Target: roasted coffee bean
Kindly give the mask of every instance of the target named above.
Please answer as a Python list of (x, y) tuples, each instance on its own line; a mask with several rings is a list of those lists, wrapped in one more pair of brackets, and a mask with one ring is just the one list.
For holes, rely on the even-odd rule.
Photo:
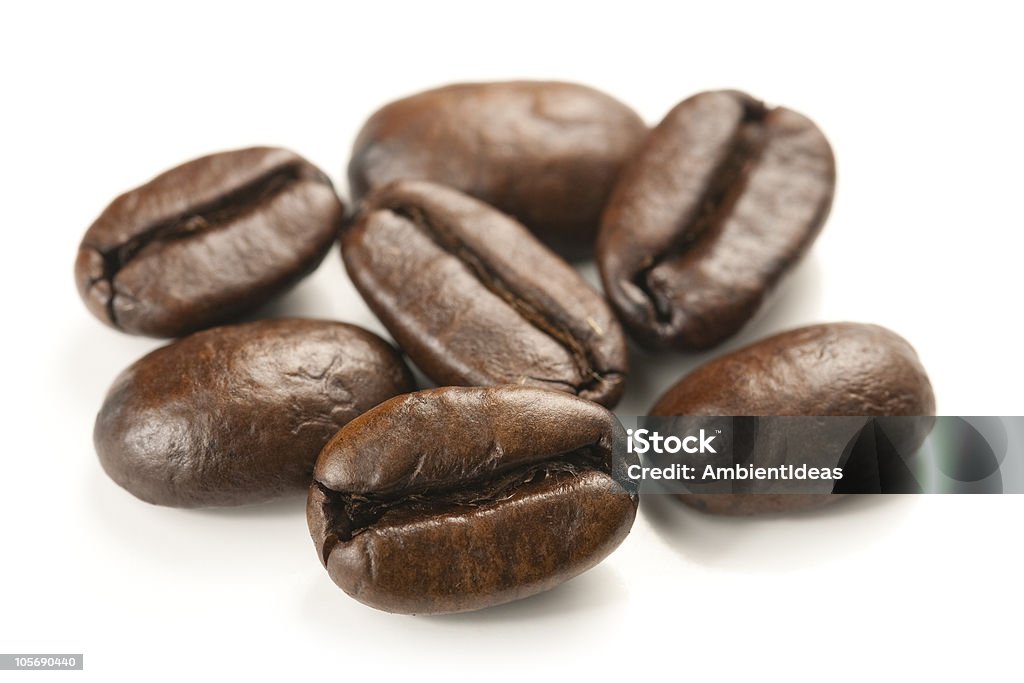
[(503, 384), (528, 384), (570, 392), (606, 405), (614, 405), (621, 395), (628, 362), (622, 330), (604, 300), (565, 262), (538, 242), (524, 227), (492, 207), (452, 189), (421, 181), (399, 181), (376, 191), (364, 201), (359, 217), (343, 232), (342, 250), (346, 268), (357, 289), (411, 359), (438, 384), (484, 386)]
[[(651, 416), (759, 416), (772, 415), (821, 416), (933, 416), (936, 409), (931, 383), (913, 348), (903, 338), (880, 326), (850, 323), (814, 325), (778, 334), (716, 359), (689, 374), (668, 390), (652, 408)], [(728, 514), (749, 514), (801, 509), (832, 502), (838, 495), (764, 494), (691, 494), (680, 496), (686, 503), (708, 512)], [(923, 441), (932, 427), (932, 419), (901, 422), (900, 449), (912, 453)]]
[(258, 502), (307, 488), (318, 452), (334, 433), (356, 416), (388, 398), (415, 389), (411, 374), (394, 348), (370, 332), (344, 323), (286, 318), (220, 327), (196, 333), (150, 353), (128, 368), (114, 381), (95, 423), (94, 440), (101, 463), (111, 478), (138, 498), (156, 504), (183, 507), (224, 506)]
[(444, 387), (393, 398), (350, 423), (325, 446), (317, 462), (307, 508), (308, 524), (319, 555), (334, 582), (359, 601), (385, 611), (424, 614), (469, 611), (523, 598), (551, 588), (596, 565), (622, 542), (632, 526), (638, 499), (623, 472), (636, 458), (625, 451), (622, 427), (610, 412), (596, 404), (562, 393), (522, 386), (485, 388)]
[(316, 268), (336, 238), (345, 210), (327, 177), (313, 165), (289, 150), (270, 148), (251, 148), (206, 156), (178, 166), (115, 199), (85, 233), (74, 268), (79, 292), (90, 311), (104, 322), (125, 332), (161, 337), (178, 336), (235, 318), (282, 292)]
[(699, 349), (711, 347), (738, 331), (757, 311), (766, 295), (809, 248), (824, 223), (830, 209), (835, 181), (834, 159), (828, 142), (812, 121), (786, 108), (772, 109), (742, 93), (726, 91), (699, 94), (682, 102), (653, 130), (620, 177), (604, 213), (598, 244), (598, 262), (607, 295), (629, 332), (642, 344), (658, 348)]
[(631, 155), (648, 129), (630, 108), (607, 95), (580, 85), (552, 82), (503, 82), (453, 85), (424, 92), (389, 104), (371, 116), (357, 137), (349, 167), (350, 184), (355, 198), (397, 179), (422, 179), (448, 185), (478, 198), (519, 219), (553, 249), (572, 259), (592, 253), (601, 211), (624, 161)]

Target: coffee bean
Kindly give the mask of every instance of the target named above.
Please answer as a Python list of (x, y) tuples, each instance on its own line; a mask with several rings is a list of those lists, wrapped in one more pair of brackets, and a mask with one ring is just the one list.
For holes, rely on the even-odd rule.
[(235, 318), (282, 292), (317, 267), (336, 237), (345, 210), (327, 177), (313, 165), (288, 150), (270, 148), (251, 148), (206, 156), (178, 166), (115, 199), (85, 233), (74, 268), (79, 292), (91, 312), (104, 322), (125, 332), (161, 337), (178, 336)]
[(414, 388), (412, 376), (395, 349), (374, 334), (350, 324), (287, 318), (220, 327), (196, 333), (150, 353), (122, 372), (110, 389), (95, 423), (94, 439), (100, 461), (111, 478), (138, 498), (156, 504), (182, 507), (223, 506), (258, 502), (308, 487), (317, 453), (334, 433), (353, 418), (386, 399)]
[(307, 509), (309, 527), (319, 555), (334, 582), (360, 602), (391, 612), (430, 614), (474, 610), (544, 592), (594, 566), (618, 546), (630, 530), (637, 508), (636, 490), (623, 488), (625, 468), (638, 462), (625, 452), (623, 428), (609, 410), (567, 394), (528, 387), (507, 386), (486, 388), (437, 388), (391, 399), (348, 424), (326, 445), (318, 460)]
[(451, 189), (421, 181), (399, 181), (375, 192), (365, 200), (357, 219), (343, 232), (342, 249), (346, 268), (359, 292), (412, 360), (438, 384), (485, 386), (500, 384), (528, 384), (570, 392), (606, 405), (614, 405), (621, 395), (628, 363), (622, 330), (604, 300), (568, 264), (540, 244), (524, 227), (486, 204)]
[(591, 254), (602, 208), (624, 161), (631, 155), (647, 130), (645, 125), (630, 108), (606, 94), (575, 84), (551, 82), (502, 82), (453, 85), (425, 92), (391, 103), (372, 115), (358, 135), (349, 167), (349, 180), (356, 199), (370, 190), (398, 179), (423, 179), (455, 187), (512, 215), (536, 233), (546, 244), (571, 259)]
[(738, 331), (757, 311), (766, 295), (809, 248), (828, 216), (836, 180), (831, 148), (819, 129), (805, 117), (786, 108), (768, 108), (745, 94), (727, 91), (698, 94), (677, 105), (651, 133), (621, 175), (605, 210), (598, 242), (598, 261), (605, 290), (628, 331), (640, 342), (653, 348), (707, 349)]
[[(767, 415), (824, 416), (933, 416), (936, 409), (931, 383), (913, 348), (903, 338), (880, 326), (849, 323), (836, 323), (805, 327), (778, 334), (716, 359), (693, 371), (668, 390), (651, 409), (651, 416), (763, 416)], [(749, 514), (801, 509), (824, 504), (839, 498), (835, 495), (765, 494), (693, 494), (680, 496), (686, 503), (709, 512), (727, 514)], [(912, 453), (923, 441), (932, 427), (932, 419), (900, 422), (897, 428), (900, 451)]]

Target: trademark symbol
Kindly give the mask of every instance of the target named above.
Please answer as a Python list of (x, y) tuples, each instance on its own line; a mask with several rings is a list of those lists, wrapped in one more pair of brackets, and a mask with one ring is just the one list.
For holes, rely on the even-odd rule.
[(722, 434), (722, 430), (721, 429), (717, 429), (715, 430), (717, 434)]

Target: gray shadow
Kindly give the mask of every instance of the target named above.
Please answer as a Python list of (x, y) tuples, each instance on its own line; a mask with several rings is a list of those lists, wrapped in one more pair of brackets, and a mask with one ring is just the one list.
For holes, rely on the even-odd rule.
[(667, 545), (688, 561), (718, 569), (749, 573), (755, 569), (759, 572), (788, 572), (837, 558), (857, 554), (883, 537), (895, 533), (912, 508), (915, 497), (911, 495), (855, 495), (843, 497), (823, 507), (809, 510), (751, 516), (713, 515), (696, 510), (670, 495), (652, 494), (641, 497), (640, 512)]
[(822, 293), (825, 276), (820, 259), (816, 256), (816, 252), (812, 251), (790, 272), (768, 296), (756, 314), (731, 341), (736, 345), (732, 348), (748, 344), (776, 332), (820, 321), (819, 316), (823, 301)]
[(516, 601), (472, 612), (444, 615), (407, 615), (387, 613), (363, 604), (346, 594), (333, 583), (322, 566), (319, 576), (312, 582), (301, 607), (303, 620), (323, 624), (327, 629), (348, 634), (356, 623), (370, 635), (377, 628), (389, 630), (396, 625), (433, 630), (440, 628), (459, 630), (476, 629), (486, 625), (517, 625), (523, 622), (539, 625), (547, 621), (564, 618), (568, 615), (599, 614), (628, 598), (621, 579), (609, 566), (601, 565), (548, 591)]
[(109, 480), (98, 464), (87, 478), (78, 503), (81, 514), (97, 519), (96, 528), (124, 554), (145, 565), (156, 564), (186, 575), (203, 576), (205, 581), (216, 582), (241, 573), (265, 572), (269, 576), (282, 576), (316, 562), (316, 555), (305, 520), (303, 497), (292, 497), (264, 504), (227, 509), (183, 509), (153, 505), (138, 499)]
[(649, 351), (629, 342), (629, 370), (626, 393), (614, 411), (624, 421), (632, 417), (648, 414), (656, 401), (664, 392), (683, 377), (715, 355), (711, 352), (705, 353), (684, 353), (669, 351)]
[(236, 322), (251, 322), (263, 319), (296, 318), (330, 319), (328, 312), (331, 308), (329, 299), (323, 291), (312, 283), (306, 281), (283, 293), (276, 296), (239, 318)]
[(181, 514), (215, 517), (227, 519), (244, 519), (285, 518), (292, 517), (305, 519), (306, 493), (295, 492), (277, 499), (261, 503), (240, 506), (182, 509)]

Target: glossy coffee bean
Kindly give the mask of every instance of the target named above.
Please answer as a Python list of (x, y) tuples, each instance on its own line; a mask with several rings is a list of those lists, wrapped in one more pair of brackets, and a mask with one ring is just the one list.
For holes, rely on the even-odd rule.
[(607, 95), (580, 85), (552, 82), (501, 82), (450, 85), (402, 99), (385, 106), (371, 117), (358, 135), (349, 167), (350, 184), (356, 199), (372, 189), (400, 179), (422, 179), (448, 185), (478, 198), (517, 218), (551, 247), (571, 259), (591, 253), (602, 209), (624, 161), (631, 155), (648, 129), (630, 108)]
[(318, 451), (340, 427), (383, 400), (415, 388), (410, 372), (392, 346), (366, 330), (342, 323), (301, 319), (283, 319), (220, 327), (196, 333), (146, 355), (123, 372), (112, 385), (95, 422), (94, 440), (101, 463), (111, 479), (139, 498), (154, 504), (182, 507), (225, 506), (259, 502), (308, 487)]
[(593, 403), (562, 393), (527, 387), (507, 386), (486, 388), (445, 387), (394, 398), (346, 425), (325, 447), (318, 460), (307, 508), (309, 527), (319, 555), (334, 582), (362, 603), (391, 612), (426, 614), (474, 610), (522, 598), (550, 589), (597, 564), (620, 544), (631, 528), (637, 508), (636, 491), (619, 485), (633, 456), (625, 452), (622, 427), (609, 411)]
[(527, 384), (570, 392), (605, 405), (615, 405), (622, 392), (628, 363), (622, 330), (602, 297), (589, 286), (572, 267), (537, 241), (523, 226), (493, 208), (458, 191), (422, 181), (398, 181), (375, 192), (364, 201), (359, 216), (342, 234), (342, 252), (348, 272), (359, 292), (409, 357), (438, 384), (481, 386), (504, 384)]
[(336, 237), (345, 210), (327, 177), (313, 165), (289, 150), (270, 148), (252, 148), (204, 156), (172, 169), (115, 199), (89, 228), (80, 245), (75, 270), (78, 291), (91, 312), (102, 321), (125, 332), (161, 337), (178, 336), (235, 318), (288, 288), (317, 267)]
[[(930, 381), (913, 348), (904, 339), (883, 327), (852, 323), (835, 323), (805, 327), (775, 335), (707, 363), (680, 380), (657, 401), (650, 414), (658, 416), (760, 416), (769, 415), (826, 416), (933, 416), (936, 404)], [(803, 509), (835, 501), (839, 495), (764, 494), (691, 494), (680, 496), (687, 504), (712, 513), (747, 514)], [(912, 453), (923, 441), (933, 425), (930, 419), (903, 422), (907, 429), (899, 438), (901, 450)]]
[(605, 210), (598, 242), (598, 261), (606, 293), (628, 332), (644, 345), (661, 348), (700, 349), (711, 347), (737, 332), (757, 311), (768, 293), (809, 248), (829, 213), (836, 178), (832, 150), (819, 129), (807, 118), (786, 108), (770, 108), (742, 93), (725, 91), (699, 94), (682, 102), (654, 129), (622, 173)]

